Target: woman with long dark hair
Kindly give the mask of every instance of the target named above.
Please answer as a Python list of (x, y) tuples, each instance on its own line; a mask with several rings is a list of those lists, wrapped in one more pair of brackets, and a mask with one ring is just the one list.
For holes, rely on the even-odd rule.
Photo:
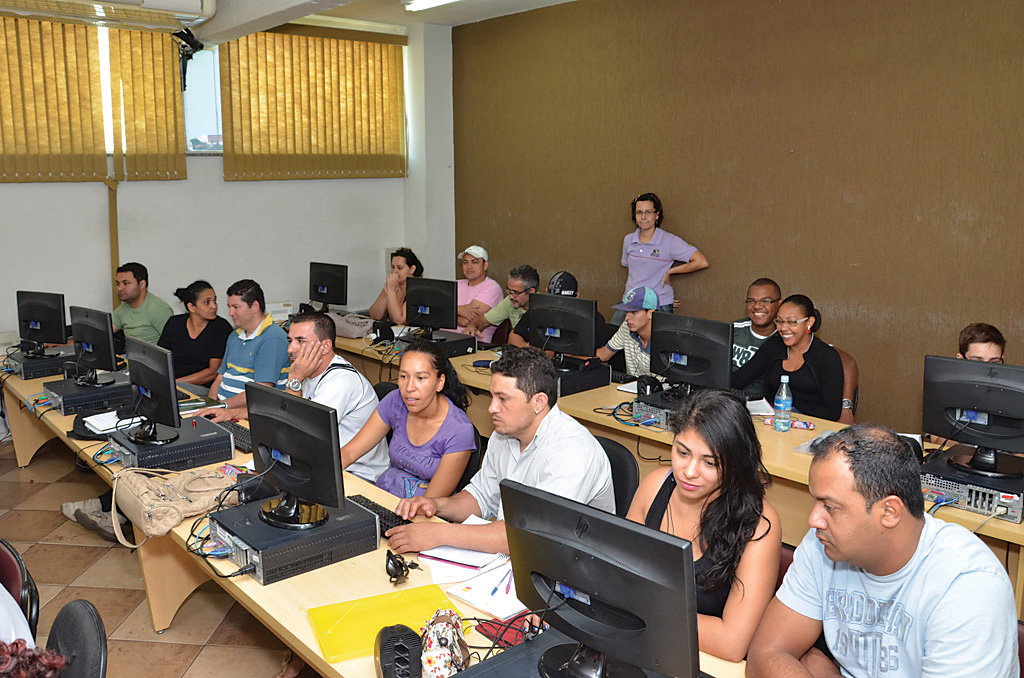
[(465, 410), (468, 406), (468, 393), (448, 360), (436, 345), (428, 342), (414, 342), (403, 352), (399, 368), (398, 388), (385, 396), (360, 432), (341, 450), (343, 463), (345, 467), (378, 445), (390, 430), (394, 432), (389, 447), (390, 465), (375, 481), (378, 486), (402, 498), (422, 495), (430, 497), (448, 497), (454, 492), (475, 447), (474, 429)]
[(761, 460), (761, 447), (745, 404), (724, 391), (704, 390), (685, 399), (670, 416), (670, 428), (673, 434), (672, 469), (667, 473), (653, 472), (644, 477), (626, 517), (692, 542), (697, 591), (699, 649), (732, 662), (743, 659), (763, 613), (773, 596), (778, 574), (782, 530), (776, 510), (764, 499), (769, 476)]
[(411, 249), (402, 247), (394, 251), (391, 256), (391, 271), (386, 280), (383, 288), (377, 299), (372, 304), (368, 312), (371, 317), (377, 320), (389, 319), (393, 324), (404, 324), (406, 320), (405, 298), (406, 294), (406, 280), (410, 277), (423, 277), (423, 265)]

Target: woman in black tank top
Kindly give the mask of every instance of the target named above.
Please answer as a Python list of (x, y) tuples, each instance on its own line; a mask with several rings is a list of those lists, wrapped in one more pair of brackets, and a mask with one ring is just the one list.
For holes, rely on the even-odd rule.
[(761, 460), (761, 449), (751, 418), (742, 402), (726, 392), (709, 390), (694, 394), (679, 404), (669, 420), (673, 435), (672, 470), (666, 473), (655, 471), (646, 476), (637, 491), (627, 518), (692, 541), (697, 592), (699, 649), (732, 662), (743, 659), (762, 615), (772, 597), (778, 574), (781, 540), (778, 514), (764, 498), (769, 476)]

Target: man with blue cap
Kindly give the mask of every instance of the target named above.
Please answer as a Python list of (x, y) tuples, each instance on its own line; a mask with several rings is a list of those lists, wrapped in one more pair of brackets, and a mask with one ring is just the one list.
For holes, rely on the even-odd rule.
[(597, 350), (597, 356), (604, 362), (608, 362), (619, 350), (624, 352), (627, 373), (632, 376), (650, 375), (650, 358), (651, 320), (653, 313), (658, 307), (658, 295), (651, 287), (642, 286), (631, 289), (623, 298), (622, 302), (611, 307), (616, 310), (625, 312), (625, 320), (606, 345)]

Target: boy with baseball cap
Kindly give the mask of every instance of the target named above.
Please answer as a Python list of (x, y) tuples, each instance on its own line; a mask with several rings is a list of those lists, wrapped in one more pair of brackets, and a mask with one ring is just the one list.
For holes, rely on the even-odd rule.
[(625, 312), (625, 320), (618, 330), (605, 345), (597, 350), (597, 356), (604, 362), (608, 362), (619, 350), (624, 352), (627, 373), (632, 376), (640, 376), (650, 374), (650, 357), (651, 321), (653, 313), (658, 307), (658, 295), (652, 288), (644, 286), (631, 289), (623, 298), (622, 302), (611, 307), (616, 310)]

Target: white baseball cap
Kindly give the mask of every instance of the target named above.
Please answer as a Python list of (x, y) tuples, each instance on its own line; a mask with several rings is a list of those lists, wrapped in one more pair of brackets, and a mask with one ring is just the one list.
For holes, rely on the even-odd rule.
[(469, 254), (473, 257), (483, 259), (484, 261), (488, 261), (488, 252), (482, 247), (477, 245), (473, 245), (468, 247), (457, 256), (460, 260), (464, 255)]

